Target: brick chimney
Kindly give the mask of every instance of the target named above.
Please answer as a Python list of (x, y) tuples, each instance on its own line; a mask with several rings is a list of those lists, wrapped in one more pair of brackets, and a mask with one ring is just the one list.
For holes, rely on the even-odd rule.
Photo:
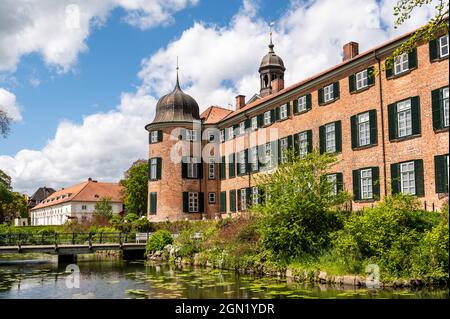
[(273, 79), (271, 83), (272, 93), (275, 93), (284, 89), (284, 81), (285, 80), (277, 78), (279, 79)]
[(347, 60), (351, 59), (359, 54), (359, 44), (355, 42), (348, 42), (350, 43), (346, 43), (343, 47), (343, 62), (347, 61)]
[(237, 95), (236, 98), (236, 110), (238, 110), (244, 107), (245, 105), (245, 96), (243, 95)]

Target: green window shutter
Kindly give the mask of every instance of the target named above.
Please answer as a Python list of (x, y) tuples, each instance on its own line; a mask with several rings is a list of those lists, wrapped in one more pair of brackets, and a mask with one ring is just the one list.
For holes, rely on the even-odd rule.
[(378, 138), (377, 129), (377, 117), (376, 110), (370, 110), (369, 113), (370, 132), (370, 144), (374, 145), (377, 144), (377, 136)]
[(243, 190), (239, 189), (237, 191), (237, 211), (241, 211), (242, 210), (241, 195), (241, 191)]
[(334, 99), (338, 99), (340, 96), (340, 88), (339, 81), (333, 84), (333, 91)]
[(203, 163), (200, 159), (200, 162), (196, 164), (197, 166), (197, 177), (198, 179), (202, 179), (203, 177)]
[(369, 67), (367, 71), (368, 77), (368, 85), (370, 86), (375, 84), (375, 70), (373, 66), (371, 67)]
[(150, 131), (148, 135), (149, 137), (148, 143), (151, 144), (152, 144), (151, 137), (151, 133)]
[(324, 102), (324, 92), (323, 88), (320, 88), (318, 91), (318, 101), (319, 105), (322, 105)]
[(390, 168), (391, 170), (391, 182), (392, 194), (395, 194), (400, 193), (401, 189), (400, 170), (400, 165), (398, 164), (391, 164)]
[(277, 109), (279, 108), (270, 110), (271, 114), (270, 112), (271, 116), (271, 123), (274, 123), (277, 119), (277, 115), (278, 117), (277, 112), (278, 112)]
[(202, 213), (204, 212), (204, 193), (202, 192), (200, 192), (198, 193), (199, 197), (199, 212)]
[(344, 187), (343, 182), (343, 174), (341, 173), (336, 173), (336, 179), (337, 187), (337, 191), (339, 192), (343, 191)]
[(158, 180), (161, 179), (162, 163), (162, 158), (158, 157), (157, 160), (157, 175), (156, 177)]
[(229, 178), (235, 177), (235, 154), (229, 154)]
[(221, 158), (221, 162), (219, 163), (220, 169), (220, 178), (221, 180), (226, 179), (226, 169), (225, 156), (222, 156)]
[(280, 161), (279, 160), (280, 153), (278, 148), (279, 142), (278, 144), (278, 140), (275, 140), (269, 143), (271, 143), (271, 148), (272, 154), (271, 152), (272, 158), (272, 162), (275, 167)]
[(307, 144), (308, 153), (312, 153), (313, 149), (312, 132), (312, 130), (308, 130), (307, 133), (307, 140), (308, 146)]
[(235, 136), (235, 137), (239, 135), (240, 135), (239, 124), (234, 124), (232, 128), (234, 133), (233, 132), (233, 136)]
[(393, 77), (393, 72), (394, 64), (393, 59), (386, 59), (385, 62), (385, 66), (386, 78), (388, 78), (388, 79)]
[(423, 160), (415, 160), (414, 163), (414, 170), (415, 176), (416, 196), (423, 196), (425, 195), (424, 190), (424, 175), (423, 164)]
[(352, 174), (353, 178), (353, 190), (354, 200), (359, 200), (361, 199), (360, 190), (360, 170), (353, 170)]
[(439, 59), (439, 55), (438, 48), (439, 48), (438, 43), (438, 39), (434, 39), (429, 42), (429, 57), (431, 62)]
[(342, 132), (341, 121), (336, 121), (335, 124), (335, 133), (336, 149), (336, 153), (338, 153), (342, 151)]
[(226, 213), (226, 191), (222, 191), (221, 193), (220, 191), (220, 212), (224, 213), (225, 211)]
[(433, 128), (434, 130), (438, 130), (443, 128), (443, 124), (442, 107), (441, 108), (442, 100), (441, 98), (442, 94), (442, 90), (440, 89), (436, 89), (431, 92), (432, 98), (432, 114)]
[(152, 214), (156, 214), (157, 210), (157, 194), (156, 192), (152, 192), (151, 194), (150, 192), (150, 213)]
[(372, 184), (373, 198), (375, 199), (379, 199), (380, 197), (380, 181), (379, 168), (377, 167), (372, 167)]
[(278, 108), (275, 108), (275, 119), (276, 121), (280, 120), (280, 107), (276, 107)]
[(245, 173), (249, 173), (250, 172), (249, 159), (249, 151), (250, 150), (246, 149), (244, 151), (244, 156), (245, 164), (244, 162), (245, 168)]
[(251, 120), (250, 119), (246, 119), (245, 122), (245, 128), (246, 130), (250, 128), (251, 124)]
[(183, 212), (188, 213), (189, 211), (189, 205), (188, 200), (189, 196), (188, 192), (183, 192)]
[(163, 132), (164, 131), (160, 130), (158, 132), (158, 142), (162, 142), (163, 140)]
[(292, 135), (288, 135), (290, 136), (287, 136), (288, 142), (288, 149), (291, 150), (293, 146), (293, 139)]
[(299, 109), (298, 111), (298, 100), (296, 97), (293, 101), (293, 112), (294, 114), (298, 113)]
[(353, 74), (349, 76), (349, 92), (352, 93), (356, 91), (356, 79), (355, 74)]
[(325, 125), (319, 127), (319, 136), (320, 150), (320, 154), (322, 154), (326, 152), (326, 144), (325, 129)]
[(409, 52), (408, 55), (408, 62), (409, 68), (410, 70), (416, 68), (417, 68), (418, 64), (417, 57), (417, 48), (415, 48)]
[[(277, 159), (277, 163), (280, 163), (281, 164), (282, 153), (281, 146), (281, 139), (282, 138), (278, 139), (277, 144), (277, 151), (278, 155)], [(273, 151), (273, 148), (272, 149)]]
[(412, 133), (413, 135), (420, 134), (421, 132), (420, 112), (420, 103), (419, 96), (417, 96), (411, 98), (411, 105), (412, 125)]
[(307, 94), (306, 97), (306, 102), (307, 110), (310, 110), (312, 107), (312, 96), (311, 94)]
[(389, 136), (389, 140), (394, 140), (396, 139), (398, 135), (397, 122), (397, 103), (393, 103), (388, 105), (388, 116)]
[(289, 102), (286, 104), (287, 108), (287, 116), (289, 117), (291, 115), (291, 111), (290, 102)]
[(357, 121), (357, 115), (353, 115), (355, 116), (351, 116), (350, 120), (351, 124), (351, 137), (352, 149), (358, 148), (359, 144)]
[(148, 179), (150, 179), (151, 175), (151, 159), (148, 159)]
[(435, 187), (436, 193), (449, 193), (448, 182), (448, 175), (447, 156), (449, 155), (441, 155), (439, 156), (435, 156), (434, 158), (435, 170)]
[(248, 209), (252, 204), (252, 189), (251, 187), (247, 187), (246, 190), (246, 197), (247, 211)]
[(187, 157), (183, 157), (182, 160), (182, 178), (187, 178), (187, 162), (188, 158)]
[(229, 191), (230, 205), (230, 210), (231, 212), (235, 212), (236, 210), (236, 190), (231, 190)]
[(294, 153), (295, 156), (299, 156), (299, 151), (300, 145), (299, 147), (300, 140), (299, 142), (299, 137), (298, 133), (297, 133), (293, 135), (293, 139)]
[(264, 126), (264, 116), (263, 114), (259, 114), (258, 116), (257, 114), (257, 118), (258, 128), (260, 128)]

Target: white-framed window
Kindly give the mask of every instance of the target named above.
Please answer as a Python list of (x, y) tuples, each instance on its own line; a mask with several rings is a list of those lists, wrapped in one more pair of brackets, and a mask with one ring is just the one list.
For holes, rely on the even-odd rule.
[(244, 211), (247, 209), (247, 198), (246, 189), (244, 188), (240, 190), (240, 196), (241, 210)]
[(281, 158), (281, 163), (284, 163), (287, 159), (286, 151), (288, 150), (288, 139), (287, 137), (285, 138), (280, 139), (280, 144)]
[(264, 114), (264, 125), (270, 125), (271, 123), (271, 111), (266, 111)]
[(245, 121), (241, 121), (243, 122), (240, 122), (239, 127), (239, 133), (240, 135), (245, 134)]
[(157, 143), (158, 141), (158, 131), (151, 131), (151, 143)]
[(361, 198), (364, 199), (372, 199), (373, 197), (372, 176), (372, 169), (364, 169), (360, 171), (361, 183)]
[(356, 73), (356, 89), (359, 90), (364, 88), (368, 86), (368, 71), (367, 69), (360, 72)]
[(230, 139), (230, 140), (234, 138), (234, 131), (233, 127), (229, 127), (228, 129), (227, 127), (228, 133), (228, 139)]
[(220, 130), (220, 141), (221, 143), (225, 142), (225, 130)]
[(416, 194), (415, 179), (415, 171), (414, 162), (406, 162), (408, 163), (404, 163), (400, 164), (401, 184), (401, 192), (404, 194), (409, 194), (414, 195)]
[(208, 163), (208, 178), (211, 179), (215, 179), (215, 159), (213, 158), (209, 158)]
[(449, 88), (447, 87), (443, 89), (442, 93), (443, 97), (443, 102), (442, 100), (443, 106), (443, 119), (444, 127), (449, 127)]
[(216, 202), (216, 193), (214, 192), (209, 192), (208, 195), (208, 203), (211, 204), (215, 204)]
[(332, 187), (331, 188), (331, 195), (337, 195), (337, 178), (336, 174), (329, 174), (331, 175), (327, 175), (327, 179), (330, 184), (331, 182)]
[(308, 141), (307, 132), (302, 132), (298, 134), (299, 140), (299, 155), (300, 157), (304, 157), (308, 152)]
[(441, 58), (449, 55), (449, 39), (448, 35), (443, 35), (445, 36), (440, 37), (438, 42), (439, 44), (439, 53)]
[(306, 95), (304, 96), (300, 96), (302, 97), (298, 98), (298, 111), (301, 112), (306, 111), (307, 109), (307, 100)]
[(258, 120), (256, 115), (255, 117), (251, 118), (251, 129), (255, 131), (256, 130), (258, 129)]
[(197, 131), (195, 130), (186, 129), (186, 140), (189, 141), (197, 141)]
[(359, 146), (362, 146), (369, 145), (371, 141), (370, 140), (370, 119), (369, 112), (367, 112), (362, 114), (358, 115), (358, 122), (359, 142)]
[(334, 98), (334, 85), (332, 84), (329, 85), (323, 88), (324, 96), (324, 102), (328, 102), (333, 100)]
[(405, 53), (395, 58), (394, 65), (394, 74), (396, 75), (406, 71), (409, 69), (408, 53)]
[(197, 192), (189, 192), (188, 195), (188, 204), (189, 212), (198, 212), (199, 210), (199, 193)]
[(397, 102), (398, 122), (398, 135), (399, 137), (403, 137), (408, 136), (412, 134), (412, 121), (411, 104), (411, 100), (406, 100), (398, 103)]
[(197, 178), (198, 176), (198, 167), (197, 163), (194, 162), (192, 158), (188, 164), (187, 162), (187, 177), (190, 178)]
[(238, 161), (239, 173), (241, 174), (245, 174), (246, 172), (245, 152), (246, 151), (240, 151), (238, 154)]
[(81, 209), (82, 207), (82, 210), (87, 210), (87, 205), (82, 205)]
[(336, 146), (335, 127), (335, 123), (330, 123), (325, 126), (326, 140), (326, 151), (332, 153), (336, 152)]
[(285, 105), (280, 106), (280, 119), (286, 119), (288, 115), (288, 111), (286, 103)]
[(250, 149), (250, 161), (252, 169), (252, 171), (257, 171), (259, 166), (258, 165), (258, 148), (256, 147)]
[(259, 200), (259, 191), (257, 187), (252, 187), (252, 204), (254, 205), (258, 204)]
[(271, 167), (273, 165), (272, 158), (272, 153), (271, 144), (270, 142), (265, 144), (265, 165)]
[(150, 179), (157, 179), (157, 158), (152, 158), (150, 161)]

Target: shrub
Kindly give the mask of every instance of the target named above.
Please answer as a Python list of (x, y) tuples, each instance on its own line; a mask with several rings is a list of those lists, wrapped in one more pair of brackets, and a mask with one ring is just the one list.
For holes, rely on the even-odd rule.
[(146, 246), (146, 252), (149, 253), (164, 249), (165, 245), (172, 244), (173, 240), (172, 236), (170, 232), (166, 230), (160, 230), (156, 232), (149, 238), (149, 239)]

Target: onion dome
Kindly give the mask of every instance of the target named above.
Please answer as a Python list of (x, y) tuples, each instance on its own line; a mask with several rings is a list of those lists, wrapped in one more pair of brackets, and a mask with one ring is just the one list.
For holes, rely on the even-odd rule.
[(281, 70), (284, 71), (287, 69), (284, 67), (284, 63), (281, 57), (277, 56), (274, 51), (274, 46), (272, 42), (272, 38), (270, 38), (269, 51), (262, 59), (259, 70), (260, 72), (265, 69), (272, 68), (270, 69), (277, 68)]
[(156, 106), (156, 114), (154, 119), (152, 123), (170, 122), (177, 121), (189, 121), (200, 120), (199, 111), (199, 107), (197, 103), (194, 98), (187, 94), (182, 91), (179, 84), (178, 73), (177, 78), (176, 84), (174, 90), (170, 93), (161, 97), (158, 102)]

